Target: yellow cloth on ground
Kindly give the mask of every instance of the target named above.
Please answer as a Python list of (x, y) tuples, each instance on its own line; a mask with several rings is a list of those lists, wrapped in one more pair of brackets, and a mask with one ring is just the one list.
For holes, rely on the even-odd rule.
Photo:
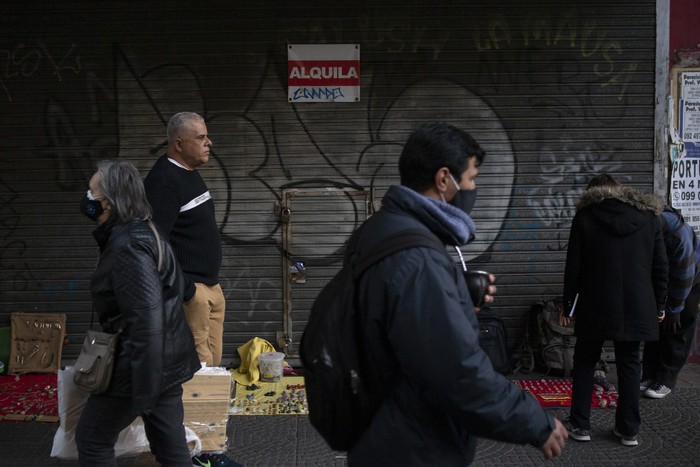
[(235, 396), (231, 404), (229, 412), (232, 415), (308, 415), (308, 406), (306, 398), (305, 384), (303, 376), (286, 376), (275, 382), (258, 382), (253, 385), (245, 386), (236, 383)]
[(241, 362), (240, 366), (232, 372), (234, 380), (241, 385), (247, 386), (260, 380), (260, 373), (258, 365), (258, 358), (261, 353), (270, 352), (277, 352), (272, 344), (262, 338), (256, 337), (236, 349), (240, 356)]

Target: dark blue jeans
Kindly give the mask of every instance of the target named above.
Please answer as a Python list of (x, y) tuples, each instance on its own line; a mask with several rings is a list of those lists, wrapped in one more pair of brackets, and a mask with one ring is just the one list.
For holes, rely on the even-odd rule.
[[(617, 431), (626, 436), (632, 436), (638, 434), (641, 421), (639, 409), (640, 392), (639, 385), (641, 375), (640, 346), (640, 341), (627, 342), (615, 341), (614, 345), (618, 384), (618, 403), (615, 420)], [(590, 430), (590, 417), (595, 365), (599, 361), (604, 340), (587, 339), (578, 337), (575, 345), (574, 356), (572, 401), (570, 415), (570, 421), (574, 427)]]
[[(130, 399), (98, 395), (93, 395), (88, 398), (77, 426), (76, 437), (80, 465), (87, 467), (116, 467), (114, 446), (121, 431), (130, 425), (137, 416), (132, 409)], [(183, 423), (182, 386), (178, 385), (162, 393), (157, 405), (148, 415), (142, 415), (146, 435), (149, 441), (151, 451), (162, 466), (193, 466), (187, 445)]]

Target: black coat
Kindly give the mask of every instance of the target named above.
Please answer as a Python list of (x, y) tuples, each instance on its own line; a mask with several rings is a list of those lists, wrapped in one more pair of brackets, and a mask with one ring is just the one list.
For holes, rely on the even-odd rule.
[(146, 222), (136, 219), (126, 224), (104, 223), (93, 233), (100, 247), (101, 253), (91, 281), (93, 307), (105, 332), (114, 332), (123, 327), (118, 343), (113, 376), (106, 394), (111, 396), (130, 397), (137, 414), (152, 409), (163, 391), (190, 379), (200, 366), (192, 334), (185, 320), (182, 306), (183, 276), (169, 244), (161, 239), (162, 250), (162, 264), (160, 272), (157, 271), (158, 249), (154, 235)]
[(564, 300), (569, 311), (578, 293), (574, 314), (576, 335), (587, 338), (620, 341), (648, 341), (658, 339), (657, 311), (663, 309), (666, 299), (668, 276), (668, 265), (659, 215), (663, 209), (663, 201), (656, 196), (639, 193), (628, 186), (591, 188), (582, 195), (577, 205), (577, 211), (571, 226), (565, 271)]
[[(358, 309), (363, 315), (362, 335), (367, 353), (366, 369), (373, 386), (391, 387), (368, 429), (349, 453), (349, 465), (463, 466), (473, 461), (477, 436), (518, 443), (543, 444), (551, 433), (553, 421), (539, 404), (494, 370), (488, 358), (479, 345), (479, 327), (460, 267), (442, 251), (421, 247), (400, 251), (378, 262), (362, 276), (358, 288)], [(368, 220), (361, 233), (359, 245), (360, 252), (398, 231), (417, 228), (428, 230), (445, 242), (454, 244), (449, 229), (411, 197), (392, 186), (384, 198), (382, 209)]]

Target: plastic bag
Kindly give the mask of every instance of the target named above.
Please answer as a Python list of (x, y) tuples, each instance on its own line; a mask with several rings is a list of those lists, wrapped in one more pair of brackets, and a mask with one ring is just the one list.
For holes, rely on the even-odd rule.
[[(75, 432), (83, 408), (90, 394), (77, 386), (73, 380), (74, 368), (69, 366), (62, 370), (58, 369), (57, 380), (58, 408), (60, 424), (55, 434), (52, 449), (50, 456), (62, 459), (79, 459), (75, 442)], [(132, 424), (121, 432), (115, 445), (115, 457), (127, 457), (150, 451), (150, 446), (146, 436), (142, 417), (137, 417)], [(185, 426), (185, 431), (188, 447), (192, 456), (199, 454), (201, 450), (201, 439), (190, 429)]]
[[(68, 367), (64, 370), (58, 370), (57, 379), (58, 408), (60, 421), (60, 425), (55, 434), (51, 453), (51, 457), (56, 457), (62, 459), (77, 459), (78, 455), (75, 440), (75, 431), (83, 408), (90, 394), (76, 386), (73, 381), (74, 368)], [(115, 457), (126, 456), (131, 456), (150, 451), (148, 442), (141, 417), (137, 417), (132, 424), (121, 432), (115, 447)]]

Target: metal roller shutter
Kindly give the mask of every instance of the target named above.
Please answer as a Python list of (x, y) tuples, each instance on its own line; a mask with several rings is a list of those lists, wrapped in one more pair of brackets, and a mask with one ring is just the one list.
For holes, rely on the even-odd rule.
[[(354, 2), (343, 7), (319, 0), (296, 5), (266, 0), (251, 2), (106, 2), (66, 1), (49, 5), (15, 1), (2, 2), (0, 24), (5, 34), (0, 47), (0, 117), (3, 129), (1, 191), (2, 261), (0, 293), (0, 325), (6, 324), (12, 311), (66, 312), (69, 344), (64, 347), (64, 361), (77, 357), (80, 338), (90, 320), (89, 277), (98, 253), (90, 234), (93, 226), (78, 213), (78, 204), (97, 161), (118, 156), (134, 162), (145, 174), (164, 146), (166, 119), (179, 110), (197, 111), (205, 116), (216, 157), (202, 170), (216, 201), (225, 254), (221, 281), (228, 300), (223, 363), (237, 365), (236, 348), (257, 335), (275, 343), (291, 330), (292, 354), (314, 293), (339, 265), (335, 246), (342, 245), (363, 210), (329, 216), (324, 190), (344, 188), (370, 194), (376, 206), (388, 186), (398, 182), (396, 162), (404, 141), (416, 124), (445, 119), (470, 131), (488, 152), (478, 183), (479, 194), (473, 215), (479, 228), (477, 240), (465, 250), (471, 266), (498, 274), (499, 295), (495, 308), (507, 321), (511, 348), (516, 349), (530, 304), (539, 298), (560, 294), (568, 231), (577, 198), (592, 175), (604, 170), (647, 192), (654, 185), (655, 2), (593, 1), (427, 2)], [(289, 104), (286, 95), (287, 43), (357, 43), (361, 45), (361, 101), (356, 103)], [(288, 200), (303, 213), (301, 236), (296, 236), (293, 223), (287, 239), (279, 208)], [(305, 260), (307, 283), (291, 283), (290, 259)], [(313, 254), (294, 247), (296, 240), (310, 246)], [(300, 193), (314, 193), (319, 199), (299, 197)]]

